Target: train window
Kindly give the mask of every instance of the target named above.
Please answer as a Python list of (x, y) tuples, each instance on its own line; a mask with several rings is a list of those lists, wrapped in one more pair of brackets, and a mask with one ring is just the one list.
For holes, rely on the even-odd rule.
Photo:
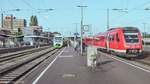
[(62, 41), (62, 37), (55, 37), (55, 41), (57, 42), (61, 42)]
[(116, 33), (116, 38), (117, 42), (121, 41), (119, 39), (118, 33)]
[(125, 41), (128, 43), (138, 43), (139, 41), (138, 37), (138, 33), (124, 33)]

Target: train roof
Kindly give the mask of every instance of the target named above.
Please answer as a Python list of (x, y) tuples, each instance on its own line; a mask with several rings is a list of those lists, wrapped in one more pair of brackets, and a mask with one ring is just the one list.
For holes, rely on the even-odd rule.
[(23, 36), (26, 38), (38, 38), (36, 37), (41, 38), (47, 38), (48, 40), (49, 37), (40, 36), (32, 35), (30, 36)]
[(120, 27), (116, 28), (112, 28), (107, 30), (108, 31), (117, 30), (115, 29), (127, 30), (138, 30), (138, 28), (136, 27)]
[(107, 36), (107, 34), (110, 30), (110, 32), (118, 30), (125, 30), (126, 32), (129, 31), (138, 31), (140, 30), (136, 27), (119, 27), (115, 28), (111, 28), (109, 29), (105, 32), (96, 34), (95, 36), (89, 37), (85, 37), (88, 38), (99, 37), (103, 37)]

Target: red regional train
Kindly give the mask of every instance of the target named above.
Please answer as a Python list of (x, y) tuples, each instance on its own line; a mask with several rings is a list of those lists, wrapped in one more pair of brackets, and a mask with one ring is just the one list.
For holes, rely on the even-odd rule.
[(142, 53), (143, 48), (142, 43), (142, 37), (140, 32), (138, 28), (132, 27), (119, 27), (117, 28), (112, 28), (107, 31), (108, 32), (98, 34), (98, 35), (92, 37), (88, 37), (84, 38), (84, 44), (88, 46), (89, 45), (93, 45), (98, 47), (98, 49), (105, 50), (108, 52), (110, 52), (120, 56), (129, 57), (129, 58), (132, 57), (136, 57), (141, 55)]

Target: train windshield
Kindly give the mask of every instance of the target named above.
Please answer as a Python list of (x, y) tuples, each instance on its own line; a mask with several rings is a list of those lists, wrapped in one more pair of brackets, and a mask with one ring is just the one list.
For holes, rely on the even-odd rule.
[(62, 41), (62, 37), (55, 37), (55, 42), (61, 42)]
[(128, 33), (130, 32), (124, 32), (125, 39), (126, 43), (138, 43), (139, 41), (138, 36), (138, 32), (134, 32)]

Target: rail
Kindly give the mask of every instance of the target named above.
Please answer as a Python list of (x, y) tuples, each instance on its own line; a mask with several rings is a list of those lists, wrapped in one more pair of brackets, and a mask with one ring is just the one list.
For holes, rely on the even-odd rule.
[(50, 47), (43, 47), (41, 48), (31, 49), (19, 52), (10, 53), (1, 55), (0, 58), (0, 62), (1, 62), (12, 59), (23, 56), (29, 54), (40, 51), (41, 50), (49, 48)]

